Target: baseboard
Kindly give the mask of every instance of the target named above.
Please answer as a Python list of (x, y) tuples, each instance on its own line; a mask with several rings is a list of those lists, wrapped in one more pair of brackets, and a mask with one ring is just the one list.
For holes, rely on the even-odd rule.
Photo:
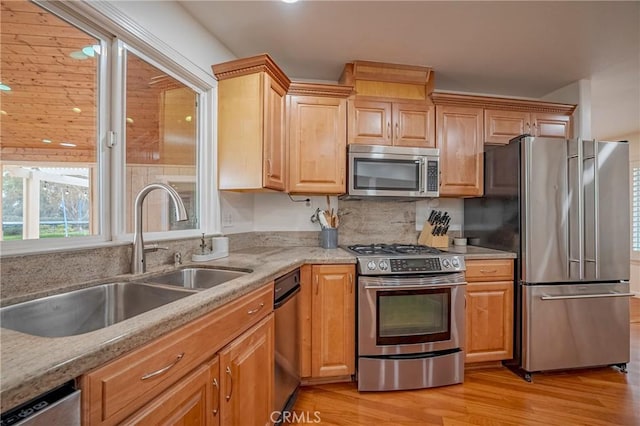
[(349, 375), (345, 376), (326, 377), (320, 378), (301, 378), (301, 386), (309, 386), (325, 384), (350, 382), (354, 381), (353, 376)]
[(464, 367), (465, 371), (468, 371), (482, 369), (487, 369), (502, 368), (503, 366), (501, 361), (487, 361), (483, 362), (466, 363)]

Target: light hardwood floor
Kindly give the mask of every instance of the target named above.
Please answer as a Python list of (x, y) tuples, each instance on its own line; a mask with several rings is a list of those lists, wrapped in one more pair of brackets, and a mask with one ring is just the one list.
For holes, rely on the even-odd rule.
[(640, 323), (640, 297), (631, 297), (630, 300), (630, 319), (631, 323)]
[(626, 425), (640, 425), (640, 323), (631, 324), (631, 358), (628, 374), (623, 374), (612, 368), (589, 369), (564, 373), (535, 374), (533, 383), (528, 383), (506, 369), (501, 368), (466, 372), (464, 384), (414, 391), (378, 392), (358, 393), (355, 383), (324, 385), (301, 389), (294, 411), (301, 421), (293, 424), (308, 424), (319, 418), (319, 425), (449, 425), (453, 426), (470, 425)]

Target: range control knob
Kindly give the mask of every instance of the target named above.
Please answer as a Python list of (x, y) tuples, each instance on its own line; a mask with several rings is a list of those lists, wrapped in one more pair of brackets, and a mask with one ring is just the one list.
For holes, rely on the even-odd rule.
[(445, 268), (449, 268), (451, 267), (451, 263), (450, 263), (449, 259), (443, 259), (442, 262), (442, 266)]
[(453, 258), (451, 262), (453, 266), (453, 267), (458, 268), (460, 267), (460, 263), (458, 259), (459, 258)]
[(367, 268), (370, 270), (375, 270), (376, 268), (376, 263), (372, 260), (367, 263)]
[(378, 265), (381, 270), (383, 270), (383, 271), (388, 269), (388, 265), (386, 261), (382, 260), (384, 261), (380, 261)]

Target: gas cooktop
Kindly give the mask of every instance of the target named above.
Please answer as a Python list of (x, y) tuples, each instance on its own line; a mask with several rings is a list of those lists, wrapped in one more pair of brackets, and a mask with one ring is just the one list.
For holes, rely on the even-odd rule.
[(419, 254), (439, 254), (443, 252), (436, 248), (422, 245), (404, 244), (384, 244), (381, 243), (377, 244), (372, 244), (368, 245), (362, 244), (348, 246), (348, 249), (358, 254), (365, 255), (388, 255)]
[(458, 272), (465, 270), (464, 257), (459, 255), (444, 252), (436, 248), (422, 245), (404, 244), (362, 244), (347, 246), (346, 249), (357, 256), (359, 275), (382, 275)]

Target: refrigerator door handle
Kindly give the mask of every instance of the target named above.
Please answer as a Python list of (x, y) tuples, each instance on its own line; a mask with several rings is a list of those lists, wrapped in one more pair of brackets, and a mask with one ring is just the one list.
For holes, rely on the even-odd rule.
[[(584, 279), (584, 231), (583, 193), (582, 189), (583, 185), (583, 178), (582, 145), (581, 140), (567, 140), (567, 184), (568, 220), (569, 224), (567, 227), (568, 249), (569, 277), (574, 280), (580, 280)], [(576, 266), (574, 269), (571, 264)]]
[(607, 297), (631, 297), (635, 295), (634, 293), (618, 293), (613, 292), (609, 293), (599, 294), (577, 295), (569, 295), (555, 296), (543, 295), (539, 298), (542, 300), (555, 300), (578, 299), (600, 298)]
[(598, 154), (595, 140), (585, 140), (580, 142), (580, 148), (582, 148), (582, 168), (581, 172), (582, 180), (582, 200), (581, 204), (582, 210), (582, 217), (581, 228), (583, 236), (583, 245), (582, 254), (583, 264), (582, 266), (584, 279), (598, 279), (600, 276), (599, 272), (598, 233), (599, 226), (598, 203)]

